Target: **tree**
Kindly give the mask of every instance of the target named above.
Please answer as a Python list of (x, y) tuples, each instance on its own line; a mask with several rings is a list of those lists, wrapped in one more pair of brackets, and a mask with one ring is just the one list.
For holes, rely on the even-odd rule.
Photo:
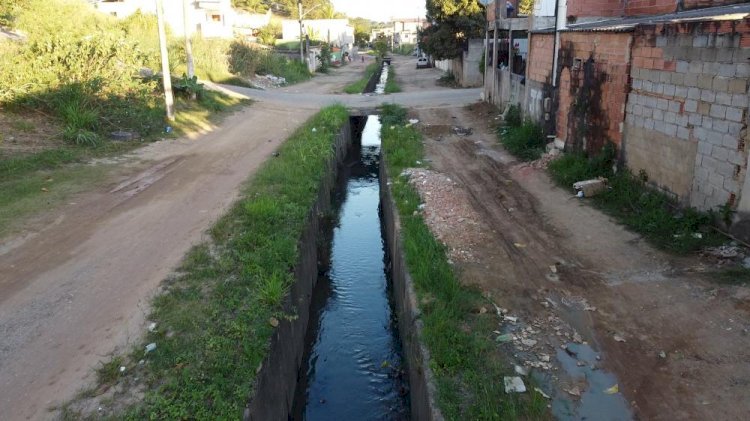
[(420, 47), (436, 59), (451, 59), (460, 57), (470, 38), (483, 37), (485, 22), (484, 6), (477, 0), (426, 0), (427, 18), (432, 24), (420, 32)]
[(388, 44), (384, 37), (380, 35), (373, 45), (373, 49), (376, 51), (379, 58), (383, 58), (387, 54), (388, 48)]
[[(332, 3), (331, 0), (302, 0), (304, 19), (326, 19), (333, 18), (338, 16)], [(299, 15), (298, 11), (297, 0), (280, 0), (279, 2), (273, 2), (279, 6), (278, 13), (293, 19), (298, 19)]]
[(232, 7), (252, 13), (266, 13), (271, 7), (273, 2), (270, 0), (232, 0)]
[(535, 0), (519, 0), (518, 4), (518, 8), (519, 14), (526, 15), (531, 15), (533, 12)]
[(257, 34), (257, 38), (260, 43), (271, 46), (275, 45), (276, 41), (280, 37), (282, 33), (282, 29), (281, 24), (277, 21), (272, 21), (267, 25), (261, 28), (260, 29)]
[(350, 18), (349, 21), (350, 25), (353, 26), (354, 30), (355, 44), (361, 48), (365, 47), (369, 41), (373, 25), (372, 21), (362, 18)]

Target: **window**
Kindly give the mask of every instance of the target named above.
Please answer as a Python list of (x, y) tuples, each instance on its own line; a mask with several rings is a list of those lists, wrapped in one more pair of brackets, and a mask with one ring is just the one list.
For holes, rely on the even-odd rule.
[(212, 14), (211, 16), (211, 20), (214, 22), (221, 22), (222, 20), (222, 16), (219, 14)]

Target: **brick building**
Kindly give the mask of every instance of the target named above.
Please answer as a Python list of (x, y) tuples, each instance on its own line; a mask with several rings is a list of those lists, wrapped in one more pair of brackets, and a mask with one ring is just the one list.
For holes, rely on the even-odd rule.
[[(735, 234), (750, 238), (750, 177), (746, 177), (748, 166), (748, 135), (750, 72), (750, 3), (733, 0), (558, 0), (556, 9), (539, 0), (532, 16), (522, 25), (508, 19), (503, 23), (488, 22), (487, 59), (504, 54), (502, 29), (514, 24), (527, 30), (528, 48), (525, 71), (522, 75), (504, 75), (502, 66), (487, 70), (485, 97), (498, 105), (519, 104), (527, 117), (541, 121), (559, 146), (596, 154), (607, 142), (616, 145), (620, 161), (635, 173), (644, 172), (652, 184), (677, 198), (682, 204), (704, 210), (716, 209), (727, 205), (736, 211)], [(493, 44), (494, 36), (501, 40)]]

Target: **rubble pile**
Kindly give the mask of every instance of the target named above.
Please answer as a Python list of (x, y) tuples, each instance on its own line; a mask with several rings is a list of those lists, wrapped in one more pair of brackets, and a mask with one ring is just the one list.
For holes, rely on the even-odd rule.
[(265, 90), (266, 89), (278, 88), (279, 87), (284, 86), (288, 83), (284, 77), (279, 77), (272, 75), (257, 75), (249, 82), (256, 88)]
[(474, 253), (476, 246), (486, 240), (485, 230), (480, 221), (480, 217), (470, 204), (468, 194), (446, 175), (430, 170), (418, 168), (406, 169), (402, 175), (409, 176), (409, 182), (418, 192), (423, 204), (421, 208), (426, 223), (437, 238), (449, 248), (449, 258), (453, 261), (471, 262), (475, 260)]

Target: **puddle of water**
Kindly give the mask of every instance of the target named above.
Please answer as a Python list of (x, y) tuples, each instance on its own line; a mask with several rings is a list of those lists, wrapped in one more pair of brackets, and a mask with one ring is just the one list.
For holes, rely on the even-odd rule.
[(334, 228), (330, 264), (327, 271), (319, 280), (313, 298), (313, 312), (308, 338), (308, 347), (302, 369), (293, 411), (292, 420), (407, 420), (409, 411), (408, 387), (402, 365), (401, 351), (389, 293), (384, 262), (385, 254), (378, 209), (380, 198), (378, 178), (380, 122), (376, 116), (371, 116), (364, 127), (360, 151), (355, 151), (347, 162), (348, 178), (340, 209), (338, 223)]
[[(597, 359), (598, 354), (588, 345), (572, 343), (567, 343), (567, 350), (558, 349), (556, 357), (565, 372), (575, 384), (580, 384), (581, 395), (579, 401), (573, 401), (567, 396), (555, 396), (552, 402), (552, 412), (557, 420), (590, 420), (613, 421), (628, 421), (634, 419), (628, 403), (620, 392), (609, 394), (605, 391), (617, 384), (617, 376), (596, 367), (601, 363)], [(579, 366), (579, 362), (584, 364)]]

